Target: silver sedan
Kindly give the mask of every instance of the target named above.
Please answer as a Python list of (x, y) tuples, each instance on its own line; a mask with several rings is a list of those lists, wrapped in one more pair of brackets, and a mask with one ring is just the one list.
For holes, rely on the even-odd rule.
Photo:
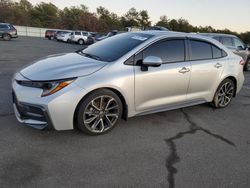
[(54, 55), (43, 58), (28, 66), (15, 74), (12, 85), (13, 91), (13, 104), (16, 117), (21, 122), (39, 129), (52, 128), (59, 130), (67, 130), (77, 127), (84, 132), (91, 135), (96, 135), (104, 133), (112, 129), (117, 123), (120, 118), (126, 119), (130, 117), (190, 106), (208, 102), (217, 108), (225, 108), (241, 89), (244, 81), (243, 68), (245, 62), (217, 41), (203, 36), (192, 34), (163, 31), (145, 31), (143, 32), (133, 32), (121, 34), (107, 39), (90, 46), (86, 49), (71, 53)]

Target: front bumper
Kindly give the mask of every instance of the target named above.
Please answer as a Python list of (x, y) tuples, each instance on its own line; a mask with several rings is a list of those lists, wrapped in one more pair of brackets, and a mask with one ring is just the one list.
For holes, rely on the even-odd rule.
[[(13, 104), (15, 115), (18, 121), (38, 129), (52, 128), (56, 130), (69, 130), (74, 128), (74, 114), (77, 106), (81, 99), (86, 95), (87, 91), (81, 88), (77, 84), (73, 83), (54, 94), (45, 97), (41, 97), (42, 90), (38, 88), (27, 87), (19, 84), (14, 80), (12, 83), (13, 95)], [(26, 79), (18, 74), (15, 78), (22, 79)]]
[(13, 106), (14, 112), (16, 117), (19, 122), (24, 123), (34, 128), (42, 130), (43, 129), (53, 129), (53, 126), (46, 109), (41, 106), (32, 104), (24, 103), (19, 102), (14, 92), (12, 92)]

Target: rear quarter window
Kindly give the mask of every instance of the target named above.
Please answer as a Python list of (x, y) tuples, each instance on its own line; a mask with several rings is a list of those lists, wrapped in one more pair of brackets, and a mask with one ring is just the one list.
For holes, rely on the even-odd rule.
[(210, 46), (212, 46), (213, 58), (218, 59), (216, 58), (221, 58), (227, 56), (227, 54), (224, 50), (220, 49), (217, 47), (213, 45)]

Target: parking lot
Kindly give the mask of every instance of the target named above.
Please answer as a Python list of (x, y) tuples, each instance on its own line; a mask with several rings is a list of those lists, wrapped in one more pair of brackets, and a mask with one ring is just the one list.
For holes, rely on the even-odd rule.
[(70, 131), (39, 131), (18, 123), (13, 114), (11, 98), (11, 80), (14, 73), (24, 66), (41, 57), (52, 54), (76, 51), (84, 47), (79, 45), (62, 43), (41, 38), (21, 37), (8, 42), (0, 41), (0, 187), (127, 187), (183, 187), (188, 188), (199, 187), (206, 188), (210, 187), (243, 188), (249, 187), (250, 183), (250, 79), (250, 72), (245, 72), (245, 83), (243, 89), (227, 108), (216, 110), (212, 108), (207, 104), (149, 115), (131, 118), (126, 122), (121, 120), (113, 131), (103, 135), (95, 137), (88, 136), (76, 130)]

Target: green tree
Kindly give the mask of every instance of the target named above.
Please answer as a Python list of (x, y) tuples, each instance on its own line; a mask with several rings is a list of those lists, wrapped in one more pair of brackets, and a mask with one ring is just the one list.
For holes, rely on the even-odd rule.
[(157, 26), (166, 27), (164, 28), (169, 28), (170, 26), (169, 27), (169, 22), (170, 20), (166, 17), (168, 16), (164, 15), (160, 17), (160, 19), (156, 24)]
[(50, 3), (46, 3), (42, 2), (34, 7), (31, 12), (32, 26), (43, 27), (54, 28), (58, 26), (59, 20), (59, 10), (54, 4)]
[(143, 10), (139, 12), (137, 20), (138, 20), (138, 23), (141, 28), (145, 28), (151, 25), (151, 21), (149, 20), (149, 16), (147, 11), (145, 10)]
[(118, 30), (122, 28), (122, 25), (120, 19), (117, 14), (110, 12), (109, 11), (109, 10), (101, 6), (97, 8), (97, 14), (99, 18), (100, 23), (102, 24), (103, 30), (104, 31), (112, 30), (116, 29)]
[(131, 8), (121, 19), (122, 23), (124, 27), (131, 27), (135, 26), (133, 27), (139, 26), (138, 20), (139, 18), (139, 14), (135, 8)]

